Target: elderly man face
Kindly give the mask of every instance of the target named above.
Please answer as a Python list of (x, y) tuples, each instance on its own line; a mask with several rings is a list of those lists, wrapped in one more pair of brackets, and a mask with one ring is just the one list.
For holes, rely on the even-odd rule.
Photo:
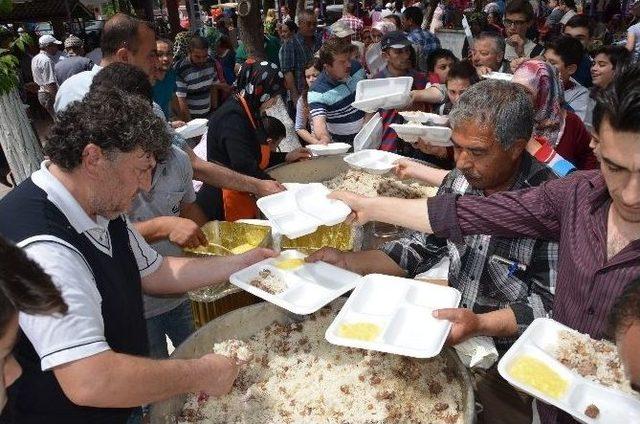
[[(475, 189), (482, 190), (488, 195), (495, 192), (507, 190), (511, 187), (518, 171), (523, 153), (527, 142), (530, 137), (533, 124), (533, 108), (525, 89), (514, 84), (495, 81), (484, 81), (470, 87), (462, 96), (449, 115), (455, 154), (456, 167), (462, 172), (469, 183)], [(489, 111), (486, 107), (488, 95), (493, 106)]]
[(485, 126), (479, 126), (471, 121), (463, 125), (459, 126), (453, 131), (452, 138), (454, 148), (456, 167), (462, 172), (469, 183), (473, 188), (483, 190), (487, 194), (508, 189), (514, 178), (525, 144), (524, 140), (506, 149), (502, 146), (495, 136), (493, 129)]
[(473, 65), (477, 67), (480, 66), (485, 66), (490, 68), (495, 71), (499, 69), (504, 56), (504, 51), (499, 51), (494, 41), (488, 38), (475, 40), (473, 51), (472, 49), (472, 57)]

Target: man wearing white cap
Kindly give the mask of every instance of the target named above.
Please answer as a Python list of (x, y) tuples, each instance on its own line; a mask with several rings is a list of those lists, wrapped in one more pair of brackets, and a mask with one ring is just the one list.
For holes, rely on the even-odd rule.
[(55, 64), (54, 57), (59, 50), (57, 47), (63, 43), (51, 35), (44, 35), (39, 38), (40, 51), (32, 60), (31, 66), (34, 82), (39, 85), (38, 98), (39, 102), (51, 116), (53, 119), (54, 115), (53, 105), (58, 86), (54, 70)]

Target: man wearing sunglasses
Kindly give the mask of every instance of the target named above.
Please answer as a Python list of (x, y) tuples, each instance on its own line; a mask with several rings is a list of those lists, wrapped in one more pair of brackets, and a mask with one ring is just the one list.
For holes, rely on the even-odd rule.
[(506, 5), (504, 22), (506, 34), (506, 43), (505, 58), (508, 62), (518, 58), (534, 58), (542, 55), (544, 51), (544, 47), (527, 38), (527, 31), (534, 22), (535, 16), (531, 5), (528, 0), (513, 0)]

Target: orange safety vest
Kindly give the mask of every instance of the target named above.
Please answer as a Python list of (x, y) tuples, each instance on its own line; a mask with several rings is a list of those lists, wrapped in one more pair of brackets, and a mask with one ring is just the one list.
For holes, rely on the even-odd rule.
[[(222, 189), (223, 204), (225, 220), (230, 222), (242, 219), (249, 219), (258, 218), (258, 209), (254, 199), (249, 193), (228, 189)], [(260, 145), (261, 157), (259, 165), (260, 170), (265, 170), (269, 165), (271, 151), (269, 145)], [(257, 130), (257, 126), (244, 98), (237, 96), (248, 117), (253, 128)]]

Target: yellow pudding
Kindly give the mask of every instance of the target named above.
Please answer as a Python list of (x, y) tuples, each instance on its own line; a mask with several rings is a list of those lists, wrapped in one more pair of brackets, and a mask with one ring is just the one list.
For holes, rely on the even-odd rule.
[(341, 337), (360, 340), (367, 341), (374, 341), (379, 335), (382, 329), (377, 325), (372, 323), (362, 322), (355, 322), (357, 323), (346, 324), (342, 324), (339, 326), (338, 333)]
[(237, 246), (231, 249), (232, 254), (241, 254), (253, 249), (256, 247), (250, 244), (246, 243)]
[(284, 259), (277, 262), (275, 264), (276, 267), (283, 270), (292, 270), (300, 267), (305, 264), (304, 259), (298, 258), (294, 258), (292, 259)]
[(569, 385), (568, 381), (563, 378), (546, 364), (540, 360), (527, 355), (523, 355), (514, 360), (510, 365), (508, 372), (513, 378), (522, 383), (532, 387), (549, 396), (558, 399), (562, 397), (567, 391)]

